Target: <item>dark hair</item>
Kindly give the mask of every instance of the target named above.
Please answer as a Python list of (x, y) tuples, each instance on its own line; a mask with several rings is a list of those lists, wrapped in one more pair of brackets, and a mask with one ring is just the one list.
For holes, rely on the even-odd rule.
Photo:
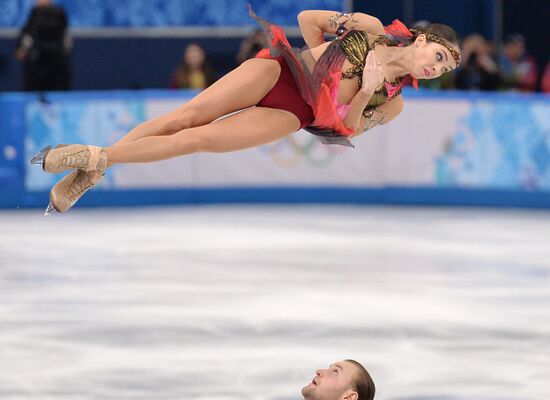
[(354, 388), (358, 394), (358, 400), (373, 400), (375, 395), (375, 385), (370, 375), (363, 365), (356, 361), (351, 359), (344, 360), (353, 364), (358, 368), (360, 372), (356, 377), (353, 383), (355, 387)]
[(518, 43), (525, 44), (525, 38), (523, 35), (516, 33), (512, 34), (508, 34), (505, 38), (504, 41), (504, 45), (506, 45), (512, 43)]
[[(426, 36), (427, 41), (436, 42), (446, 47), (453, 57), (457, 65), (460, 64), (461, 58), (461, 41), (458, 34), (450, 27), (446, 25), (437, 23), (431, 23), (425, 26), (416, 26), (409, 30), (413, 33), (413, 37), (411, 40), (411, 44), (421, 33)], [(453, 45), (458, 47), (458, 51), (451, 46)]]
[[(395, 46), (410, 45), (423, 33), (426, 37), (427, 41), (436, 42), (446, 47), (453, 57), (458, 65), (461, 59), (461, 41), (458, 34), (450, 27), (446, 25), (437, 23), (419, 24), (409, 30), (400, 20), (395, 20), (393, 23), (385, 27), (386, 35), (388, 38), (387, 44)], [(458, 47), (458, 51), (453, 47)]]
[(421, 34), (426, 34), (429, 41), (430, 39), (428, 34), (434, 35), (460, 48), (461, 46), (461, 40), (459, 36), (454, 29), (449, 26), (444, 24), (435, 23), (431, 23), (424, 26), (414, 26), (411, 30), (414, 35), (413, 41)]

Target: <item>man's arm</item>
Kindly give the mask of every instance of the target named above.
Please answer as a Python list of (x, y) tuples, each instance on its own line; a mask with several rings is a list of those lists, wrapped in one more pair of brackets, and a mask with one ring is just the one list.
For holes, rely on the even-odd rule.
[(298, 20), (301, 31), (305, 41), (309, 48), (316, 47), (325, 42), (323, 34), (326, 33), (335, 35), (339, 26), (342, 25), (348, 29), (353, 29), (365, 31), (370, 34), (376, 35), (380, 35), (384, 34), (384, 26), (378, 18), (362, 13), (356, 13), (346, 14), (333, 11), (313, 10), (308, 10), (298, 13)]

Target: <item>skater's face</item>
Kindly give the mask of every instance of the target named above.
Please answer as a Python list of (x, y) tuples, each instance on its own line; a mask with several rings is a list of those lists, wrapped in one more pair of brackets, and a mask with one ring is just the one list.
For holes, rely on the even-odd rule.
[(340, 361), (330, 365), (328, 368), (317, 370), (313, 379), (308, 385), (302, 388), (302, 394), (305, 400), (357, 400), (357, 393), (353, 388), (356, 377), (360, 372), (357, 366), (347, 361)]
[[(411, 73), (414, 78), (421, 79), (432, 79), (440, 77), (443, 74), (451, 71), (457, 67), (455, 60), (449, 50), (443, 45), (435, 42), (431, 42), (427, 40), (425, 35), (421, 34), (411, 46), (413, 46), (414, 56), (415, 61)], [(455, 50), (460, 51), (457, 46), (453, 46)]]

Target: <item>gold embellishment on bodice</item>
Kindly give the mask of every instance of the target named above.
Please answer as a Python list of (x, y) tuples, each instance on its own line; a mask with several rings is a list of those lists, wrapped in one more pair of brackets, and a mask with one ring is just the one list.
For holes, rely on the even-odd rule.
[(347, 35), (340, 39), (339, 44), (347, 59), (352, 65), (349, 69), (343, 72), (342, 79), (350, 79), (357, 75), (361, 81), (364, 67), (365, 59), (369, 51), (374, 50), (377, 43), (385, 42), (387, 39), (385, 35), (380, 35), (371, 43), (369, 43), (369, 35), (363, 31), (350, 31)]
[[(388, 38), (384, 35), (377, 36), (375, 40), (369, 43), (369, 35), (363, 31), (351, 30), (344, 37), (338, 38), (339, 42), (339, 46), (352, 66), (342, 73), (342, 79), (352, 79), (357, 75), (359, 88), (362, 86), (362, 78), (365, 60), (369, 51), (374, 50), (376, 44), (386, 42)], [(366, 109), (372, 108), (382, 104), (388, 101), (388, 94), (385, 86), (386, 80), (376, 89), (369, 102)], [(402, 78), (398, 78), (395, 82), (387, 82), (395, 86), (401, 83)], [(395, 97), (401, 93), (401, 88), (392, 96)]]
[(342, 79), (350, 79), (356, 76), (361, 77), (363, 71), (365, 59), (370, 49), (367, 32), (362, 31), (350, 31), (347, 35), (340, 39), (339, 45), (345, 55), (347, 60), (353, 65), (342, 74)]

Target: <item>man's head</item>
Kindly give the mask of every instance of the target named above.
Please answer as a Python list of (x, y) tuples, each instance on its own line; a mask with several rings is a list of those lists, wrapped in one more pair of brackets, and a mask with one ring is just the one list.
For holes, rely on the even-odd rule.
[(306, 400), (370, 400), (374, 399), (375, 391), (375, 386), (373, 381), (366, 369), (359, 363), (353, 360), (346, 360), (332, 363), (328, 368), (317, 370), (315, 376), (310, 384), (302, 388), (302, 394)]
[(51, 0), (36, 0), (36, 5), (39, 6), (48, 6), (53, 4), (53, 1)]

